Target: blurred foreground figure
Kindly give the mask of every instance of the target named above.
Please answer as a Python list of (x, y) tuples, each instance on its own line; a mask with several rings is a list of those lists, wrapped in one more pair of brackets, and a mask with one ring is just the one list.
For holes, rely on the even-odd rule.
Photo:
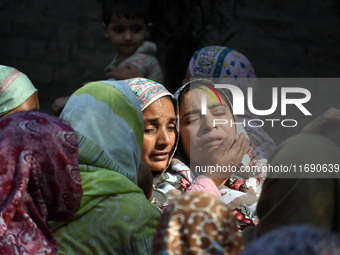
[(51, 220), (58, 221), (67, 221), (72, 220), (80, 205), (82, 194), (78, 164), (78, 144), (75, 133), (68, 123), (57, 118), (46, 114), (28, 111), (8, 115), (0, 119), (0, 204), (0, 254), (57, 254), (57, 243), (47, 222)]

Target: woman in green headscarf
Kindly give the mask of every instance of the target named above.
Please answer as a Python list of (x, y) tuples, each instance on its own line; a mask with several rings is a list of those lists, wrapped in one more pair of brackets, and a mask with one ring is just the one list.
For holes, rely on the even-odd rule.
[(143, 192), (137, 185), (137, 173), (140, 163), (143, 144), (143, 122), (142, 115), (138, 101), (128, 85), (123, 81), (100, 81), (90, 83), (77, 90), (69, 99), (60, 117), (70, 123), (72, 127), (77, 133), (79, 144), (79, 166), (82, 180), (83, 196), (80, 209), (77, 213), (74, 221), (58, 225), (53, 223), (54, 234), (59, 244), (58, 254), (151, 254), (151, 245), (160, 214), (159, 210), (148, 201)]
[(22, 111), (35, 110), (39, 110), (40, 107), (37, 95), (37, 90), (31, 82), (26, 75), (14, 68), (8, 66), (0, 65), (0, 117), (7, 115), (11, 113)]

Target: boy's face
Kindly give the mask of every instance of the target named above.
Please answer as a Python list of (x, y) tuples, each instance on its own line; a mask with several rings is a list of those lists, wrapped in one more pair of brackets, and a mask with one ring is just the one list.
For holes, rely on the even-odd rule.
[(134, 53), (138, 47), (142, 45), (144, 41), (145, 37), (147, 37), (151, 28), (152, 24), (150, 23), (146, 25), (143, 18), (138, 18), (128, 19), (123, 16), (112, 15), (111, 21), (108, 25), (104, 24), (103, 25), (104, 32), (106, 37), (109, 38), (114, 47), (117, 51), (120, 56), (125, 55), (130, 55)]

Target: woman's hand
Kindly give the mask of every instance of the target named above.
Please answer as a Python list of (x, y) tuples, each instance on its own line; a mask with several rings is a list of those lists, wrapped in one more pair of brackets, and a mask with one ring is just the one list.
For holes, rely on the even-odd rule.
[[(207, 163), (206, 166), (214, 166), (215, 172), (208, 171), (204, 174), (212, 179), (217, 187), (224, 182), (233, 174), (237, 174), (238, 176), (249, 177), (249, 173), (242, 173), (237, 171), (235, 172), (229, 171), (231, 168), (236, 169), (240, 163), (243, 157), (249, 149), (249, 144), (244, 133), (241, 133), (239, 137), (238, 137), (236, 141), (233, 140), (229, 137), (225, 138), (213, 154), (211, 158)], [(216, 169), (218, 165), (220, 168)]]

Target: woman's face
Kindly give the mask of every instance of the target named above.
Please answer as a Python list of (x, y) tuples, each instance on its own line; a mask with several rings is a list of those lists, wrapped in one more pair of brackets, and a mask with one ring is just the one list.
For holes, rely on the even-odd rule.
[(176, 141), (177, 132), (176, 129), (176, 117), (174, 108), (173, 104), (170, 99), (166, 97), (162, 97), (151, 104), (143, 111), (144, 125), (144, 141), (142, 155), (142, 159), (149, 167), (152, 171), (159, 172), (164, 170), (167, 166), (170, 158), (173, 152)]
[[(180, 137), (182, 146), (185, 154), (192, 164), (197, 165), (202, 165), (207, 161), (222, 142), (228, 135), (232, 139), (236, 139), (236, 130), (235, 125), (230, 125), (231, 121), (234, 121), (232, 113), (224, 99), (222, 97), (222, 105), (219, 103), (215, 104), (213, 100), (207, 93), (200, 89), (194, 88), (184, 94), (180, 109)], [(201, 115), (201, 99), (203, 94), (207, 95), (207, 108), (206, 115)], [(220, 119), (227, 120), (228, 124), (216, 124), (214, 128), (214, 119)]]

